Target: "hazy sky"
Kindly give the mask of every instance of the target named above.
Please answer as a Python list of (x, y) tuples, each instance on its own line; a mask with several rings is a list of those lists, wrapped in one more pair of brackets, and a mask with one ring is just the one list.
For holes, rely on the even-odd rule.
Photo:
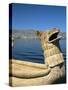
[(54, 28), (55, 27), (60, 28), (61, 31), (66, 31), (66, 7), (62, 6), (53, 6), (41, 5), (37, 5), (23, 4), (13, 4), (12, 7), (12, 28), (15, 29), (19, 30), (22, 29), (34, 29), (38, 30), (36, 29), (41, 30), (45, 30), (50, 28)]

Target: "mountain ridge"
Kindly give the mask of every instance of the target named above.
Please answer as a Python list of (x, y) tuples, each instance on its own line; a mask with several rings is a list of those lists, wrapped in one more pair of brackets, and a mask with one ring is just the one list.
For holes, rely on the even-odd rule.
[[(17, 38), (23, 38), (21, 39), (28, 38), (38, 38), (36, 33), (38, 33), (36, 32), (41, 30), (37, 30), (29, 29), (27, 30), (12, 30), (12, 37)], [(57, 35), (60, 36), (62, 36), (64, 40), (65, 38), (66, 40), (66, 32), (61, 32)]]

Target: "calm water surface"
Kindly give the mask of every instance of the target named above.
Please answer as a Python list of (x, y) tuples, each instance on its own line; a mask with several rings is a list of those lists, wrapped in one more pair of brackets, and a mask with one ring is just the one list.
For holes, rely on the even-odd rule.
[[(13, 55), (12, 53), (13, 58), (22, 60), (27, 61), (29, 61), (39, 63), (44, 63), (44, 60), (43, 51), (41, 47), (40, 41), (37, 39), (19, 39), (15, 41), (14, 46), (12, 50)], [(60, 46), (64, 56), (65, 61), (66, 59), (66, 40), (60, 40)]]

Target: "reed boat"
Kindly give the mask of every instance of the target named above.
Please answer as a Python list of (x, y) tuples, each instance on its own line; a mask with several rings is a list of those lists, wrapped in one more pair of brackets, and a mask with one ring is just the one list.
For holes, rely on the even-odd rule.
[(56, 28), (52, 28), (52, 29), (42, 32), (39, 32), (38, 30), (37, 34), (40, 40), (41, 46), (43, 50), (44, 60), (44, 64), (35, 63), (31, 62), (18, 60), (12, 59), (9, 60), (9, 85), (12, 86), (22, 86), (37, 85), (43, 85), (52, 84), (57, 80), (60, 78), (63, 78), (61, 77), (65, 76), (65, 69), (63, 55), (60, 48), (59, 41), (62, 37), (58, 37), (58, 32), (59, 34), (60, 30)]

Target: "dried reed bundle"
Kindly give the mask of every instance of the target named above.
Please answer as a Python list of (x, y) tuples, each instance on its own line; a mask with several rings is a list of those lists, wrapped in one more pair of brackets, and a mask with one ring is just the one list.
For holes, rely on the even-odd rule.
[(64, 62), (63, 56), (61, 52), (60, 45), (59, 47), (59, 42), (60, 38), (57, 37), (57, 36), (59, 32), (59, 30), (55, 28), (53, 28), (53, 29), (45, 31), (46, 32), (38, 32), (38, 35), (41, 41), (41, 45), (44, 52), (44, 62), (46, 63), (42, 64), (34, 63), (22, 61), (12, 59), (14, 60), (11, 61), (10, 59), (10, 76), (9, 81), (10, 85), (15, 86), (21, 86), (34, 85), (38, 85), (51, 84), (55, 82), (55, 80), (56, 80), (65, 75), (65, 71)]
[(64, 62), (63, 56), (59, 45), (59, 41), (61, 37), (57, 37), (57, 36), (59, 32), (59, 30), (55, 28), (51, 29), (53, 30), (48, 30), (40, 34), (41, 36), (40, 35), (41, 43), (44, 53), (44, 59), (45, 63), (46, 63), (51, 67), (53, 67), (60, 64)]

